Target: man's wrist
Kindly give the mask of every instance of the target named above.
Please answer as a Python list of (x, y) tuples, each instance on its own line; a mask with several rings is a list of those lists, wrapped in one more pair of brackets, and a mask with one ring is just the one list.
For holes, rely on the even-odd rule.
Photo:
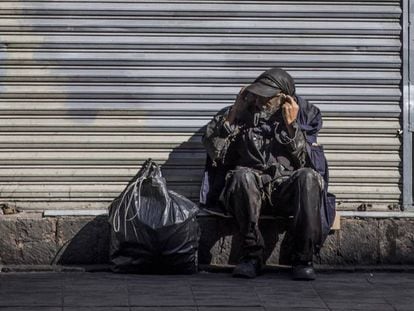
[(226, 118), (225, 119), (226, 122), (229, 122), (230, 125), (234, 123), (236, 114), (236, 112), (234, 108), (231, 108)]
[(296, 132), (295, 128), (293, 124), (295, 121), (293, 122), (285, 127), (287, 127), (288, 134), (290, 138), (294, 138), (296, 133)]

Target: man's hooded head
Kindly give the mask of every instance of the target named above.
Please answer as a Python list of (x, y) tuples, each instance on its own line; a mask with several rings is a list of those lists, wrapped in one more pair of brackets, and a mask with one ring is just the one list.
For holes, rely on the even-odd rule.
[(278, 68), (272, 68), (262, 73), (255, 81), (246, 88), (247, 91), (262, 97), (271, 98), (281, 92), (286, 95), (295, 96), (295, 84), (294, 80), (285, 70)]
[(266, 122), (268, 120), (273, 116), (280, 107), (280, 99), (272, 105), (264, 105), (265, 102), (269, 101), (280, 93), (287, 95), (294, 96), (295, 94), (295, 84), (293, 79), (285, 70), (278, 68), (273, 68), (264, 72), (256, 78), (256, 80), (245, 89), (248, 93), (256, 95), (250, 100), (245, 97), (249, 102), (255, 103), (249, 105), (242, 118), (246, 123), (252, 123), (255, 127), (262, 121)]

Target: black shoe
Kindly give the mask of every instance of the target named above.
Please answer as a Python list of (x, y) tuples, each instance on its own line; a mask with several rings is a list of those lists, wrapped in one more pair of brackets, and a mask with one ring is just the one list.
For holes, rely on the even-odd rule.
[(234, 269), (232, 275), (233, 277), (242, 278), (254, 278), (261, 273), (261, 266), (258, 260), (256, 259), (246, 259), (239, 263)]
[(292, 266), (292, 278), (295, 280), (306, 280), (310, 281), (311, 280), (315, 280), (316, 276), (315, 270), (314, 270), (312, 262), (303, 262), (305, 263), (300, 263)]

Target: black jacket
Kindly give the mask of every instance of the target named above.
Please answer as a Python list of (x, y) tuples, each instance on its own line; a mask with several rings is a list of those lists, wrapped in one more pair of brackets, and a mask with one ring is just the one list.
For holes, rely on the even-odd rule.
[[(200, 194), (200, 203), (210, 206), (220, 204), (218, 199), (223, 188), (227, 171), (234, 168), (235, 164), (252, 167), (265, 172), (268, 168), (267, 159), (260, 159), (255, 149), (261, 148), (261, 144), (254, 146), (250, 143), (252, 137), (243, 140), (243, 136), (255, 135), (251, 131), (238, 127), (232, 127), (223, 122), (231, 107), (225, 107), (208, 123), (203, 139), (203, 143), (207, 151), (207, 158), (205, 174)], [(294, 138), (290, 139), (282, 128), (273, 128), (270, 134), (274, 137), (273, 141), (280, 144), (279, 148), (272, 148), (278, 152), (270, 156), (272, 162), (284, 162), (281, 167), (285, 168), (290, 165), (286, 172), (303, 167), (312, 167), (322, 176), (325, 182), (321, 211), (321, 218), (323, 237), (323, 241), (328, 234), (335, 218), (335, 196), (328, 192), (329, 175), (327, 163), (322, 146), (317, 144), (317, 135), (322, 126), (322, 117), (319, 109), (302, 98), (297, 96), (297, 101), (300, 109), (295, 126), (296, 133)], [(242, 144), (246, 151), (245, 155), (233, 149)], [(272, 178), (280, 177), (273, 174)], [(242, 139), (243, 141), (236, 141)]]

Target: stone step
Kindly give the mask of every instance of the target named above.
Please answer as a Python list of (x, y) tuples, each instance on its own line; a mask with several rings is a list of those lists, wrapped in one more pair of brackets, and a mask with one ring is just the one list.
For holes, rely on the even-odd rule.
[[(108, 264), (108, 250), (110, 229), (106, 215), (90, 216), (80, 216), (44, 217), (40, 214), (23, 212), (15, 215), (0, 215), (0, 231), (2, 235), (0, 242), (0, 265), (68, 265), (77, 264), (81, 265), (102, 264)], [(341, 217), (341, 229), (329, 236), (316, 263), (327, 265), (365, 265), (388, 264), (414, 264), (414, 218), (368, 218)], [(239, 257), (240, 238), (237, 233), (237, 229), (233, 220), (210, 216), (198, 217), (201, 230), (201, 235), (199, 247), (199, 264), (225, 265), (235, 263)], [(282, 243), (285, 225), (281, 219), (261, 219), (260, 226), (266, 242), (266, 255), (268, 264), (279, 264), (283, 259), (284, 249)]]

